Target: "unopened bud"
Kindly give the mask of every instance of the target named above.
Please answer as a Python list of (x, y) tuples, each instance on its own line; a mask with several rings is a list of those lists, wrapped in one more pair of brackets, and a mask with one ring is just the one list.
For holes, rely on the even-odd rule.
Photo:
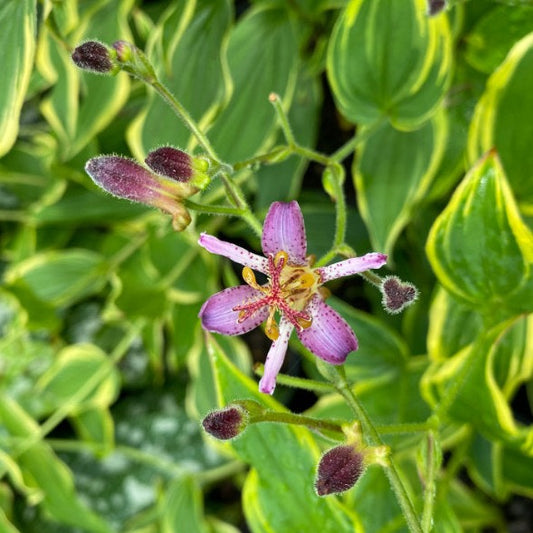
[(382, 303), (385, 309), (392, 314), (397, 314), (410, 305), (418, 298), (418, 290), (413, 284), (406, 282), (402, 282), (397, 276), (388, 276), (383, 280), (380, 288), (383, 296)]
[(227, 440), (232, 439), (239, 435), (246, 428), (248, 421), (248, 416), (244, 409), (238, 405), (232, 404), (223, 409), (211, 412), (203, 419), (202, 424), (205, 431), (214, 437), (221, 440)]
[(116, 52), (118, 64), (121, 69), (145, 81), (152, 81), (156, 79), (155, 71), (145, 54), (133, 44), (123, 40), (120, 40), (113, 43), (113, 48)]
[(318, 467), (315, 488), (318, 495), (321, 496), (343, 492), (353, 487), (364, 471), (365, 465), (363, 453), (357, 451), (354, 446), (346, 444), (337, 446), (327, 451), (321, 458)]
[(79, 68), (101, 74), (112, 73), (115, 69), (113, 58), (114, 51), (113, 51), (102, 43), (95, 41), (88, 41), (75, 48), (71, 56), (73, 61)]
[(183, 204), (183, 199), (199, 190), (187, 184), (175, 182), (155, 175), (131, 159), (119, 156), (108, 156), (104, 155), (90, 159), (86, 165), (85, 170), (97, 185), (113, 195), (119, 197), (159, 208), (169, 213), (173, 216), (174, 227), (182, 231), (190, 222), (190, 216)]
[(169, 146), (159, 148), (149, 153), (145, 162), (154, 172), (180, 182), (189, 183), (196, 186), (200, 189), (205, 188), (210, 181), (209, 177), (205, 172), (209, 169), (209, 164), (205, 159), (192, 157), (187, 153), (178, 149)]
[(446, 6), (446, 1), (444, 0), (428, 0), (428, 8), (427, 12), (429, 16), (433, 16), (441, 12)]

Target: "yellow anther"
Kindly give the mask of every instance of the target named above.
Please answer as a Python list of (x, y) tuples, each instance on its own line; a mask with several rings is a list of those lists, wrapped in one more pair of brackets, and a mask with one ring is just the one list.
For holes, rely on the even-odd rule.
[(312, 319), (306, 319), (301, 317), (297, 319), (298, 324), (304, 329), (306, 329), (310, 327), (312, 323)]
[(277, 324), (274, 319), (273, 313), (272, 311), (266, 322), (265, 331), (265, 333), (270, 340), (274, 341), (278, 339), (279, 337), (279, 328)]
[(278, 252), (277, 252), (274, 258), (274, 264), (279, 267), (280, 262), (283, 261), (283, 265), (286, 265), (288, 260), (288, 253), (282, 250)]
[(312, 273), (308, 272), (299, 276), (299, 286), (302, 288), (309, 288), (313, 286), (315, 284), (316, 280), (315, 276)]
[(245, 266), (242, 270), (242, 276), (244, 281), (249, 285), (254, 288), (259, 289), (259, 287), (256, 280), (255, 275), (251, 268)]

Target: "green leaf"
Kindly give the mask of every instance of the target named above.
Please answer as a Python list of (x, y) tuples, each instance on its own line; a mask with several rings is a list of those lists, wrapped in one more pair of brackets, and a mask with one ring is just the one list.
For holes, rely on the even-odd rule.
[(432, 361), (443, 361), (454, 355), (461, 349), (472, 343), (483, 326), (483, 321), (480, 314), (455, 300), (446, 290), (439, 286), (430, 308), (430, 322), (427, 340), (428, 354)]
[[(475, 342), (442, 363), (432, 363), (421, 382), (422, 392), (429, 405), (436, 406), (441, 402), (450, 403), (447, 409), (448, 415), (455, 421), (471, 424), (483, 434), (493, 439), (508, 440), (520, 438), (521, 434), (503, 390), (496, 376), (497, 368), (496, 359), (503, 356), (498, 353), (498, 345), (504, 335), (508, 333), (508, 329), (513, 323), (509, 321), (487, 331), (481, 332)], [(451, 399), (446, 398), (451, 393)]]
[(297, 74), (297, 44), (292, 23), (286, 10), (264, 5), (251, 8), (232, 30), (228, 45), (227, 60), (233, 84), (232, 98), (219, 116), (209, 132), (209, 136), (216, 150), (223, 159), (233, 162), (253, 156), (256, 152), (267, 145), (277, 116), (267, 98), (272, 91), (278, 93), (287, 106), (291, 101)]
[(0, 157), (7, 153), (13, 145), (18, 134), (20, 114), (33, 68), (33, 63), (35, 48), (35, 41), (37, 9), (36, 0), (5, 0), (0, 7), (0, 26), (2, 30), (0, 37), (0, 63), (2, 67), (2, 77), (4, 81), (0, 83), (0, 130), (2, 134), (0, 138)]
[(181, 530), (186, 524), (188, 533), (208, 533), (203, 518), (203, 503), (202, 492), (200, 486), (193, 475), (185, 475), (175, 478), (166, 490), (161, 507), (162, 516), (161, 519), (161, 533), (175, 533)]
[(515, 194), (520, 203), (524, 203), (530, 213), (533, 208), (533, 182), (532, 178), (533, 156), (530, 140), (533, 135), (533, 98), (529, 95), (533, 94), (533, 34), (530, 34), (514, 45), (504, 61), (488, 80), (485, 91), (476, 108), (469, 135), (468, 150), (471, 164), (488, 150), (495, 148), (499, 156), (506, 175)]
[(461, 301), (494, 319), (532, 310), (532, 304), (529, 298), (525, 298), (521, 288), (527, 283), (531, 284), (531, 264), (533, 260), (533, 236), (521, 219), (497, 155), (491, 152), (470, 171), (455, 192), (449, 204), (437, 219), (431, 229), (426, 246), (426, 251), (433, 270), (444, 287)]
[[(225, 49), (224, 41), (230, 26), (232, 15), (232, 7), (229, 0), (214, 2), (207, 0), (200, 0), (192, 2), (175, 2), (167, 11), (162, 20), (156, 27), (148, 44), (148, 50), (159, 72), (160, 79), (177, 98), (195, 120), (200, 122), (203, 129), (211, 122), (215, 111), (228, 97), (230, 89), (221, 55)], [(171, 144), (178, 147), (185, 147), (189, 145), (191, 133), (163, 100), (151, 91), (148, 96), (148, 102), (128, 131), (128, 139), (134, 153), (138, 159), (144, 159), (148, 151), (162, 145)]]
[[(43, 499), (40, 505), (57, 521), (74, 526), (83, 525), (86, 531), (97, 533), (111, 533), (111, 528), (99, 517), (82, 504), (75, 491), (71, 471), (60, 461), (47, 444), (38, 440), (15, 458), (24, 473), (26, 482), (40, 489), (43, 494)], [(33, 419), (15, 402), (3, 394), (0, 401), (0, 421), (3, 426), (12, 436), (27, 439), (32, 442), (39, 433), (39, 427)]]
[(397, 129), (415, 129), (435, 112), (445, 93), (451, 68), (451, 37), (446, 16), (425, 17), (426, 3), (422, 0), (351, 0), (338, 19), (329, 43), (327, 63), (329, 81), (339, 108), (349, 120), (355, 123), (369, 125), (386, 116)]
[(447, 133), (447, 124), (444, 114), (440, 113), (418, 129), (408, 132), (399, 131), (387, 124), (378, 129), (364, 144), (355, 161), (353, 171), (355, 186), (358, 193), (358, 202), (362, 216), (368, 227), (373, 249), (390, 254), (401, 231), (409, 221), (416, 203), (422, 200), (434, 177), (442, 156)]
[(489, 74), (501, 63), (514, 44), (529, 33), (533, 27), (533, 6), (525, 4), (497, 5), (482, 16), (471, 31), (464, 38), (465, 48), (464, 55), (466, 60), (474, 67), (482, 72)]
[[(255, 533), (286, 531), (316, 531), (337, 533), (341, 531), (359, 531), (355, 514), (343, 507), (338, 500), (318, 497), (313, 488), (315, 470), (319, 456), (318, 447), (307, 430), (280, 424), (261, 423), (248, 427), (240, 437), (231, 442), (232, 449), (243, 460), (253, 466), (246, 482), (243, 496), (245, 513), (250, 529)], [(220, 407), (237, 399), (252, 399), (271, 409), (282, 411), (283, 407), (272, 398), (258, 392), (257, 383), (244, 375), (234, 366), (213, 338), (208, 337), (208, 347), (215, 376)]]
[(67, 249), (40, 253), (11, 267), (6, 274), (5, 279), (8, 284), (29, 292), (42, 302), (55, 306), (66, 306), (97, 292), (102, 288), (106, 281), (107, 264), (103, 257), (97, 253), (82, 249)]
[(87, 344), (88, 345), (70, 345), (63, 349), (57, 356), (52, 365), (43, 375), (37, 384), (37, 388), (50, 403), (52, 409), (71, 404), (71, 413), (78, 413), (90, 408), (98, 407), (103, 408), (108, 407), (116, 398), (118, 391), (119, 380), (117, 371), (111, 364), (108, 357), (96, 346)]

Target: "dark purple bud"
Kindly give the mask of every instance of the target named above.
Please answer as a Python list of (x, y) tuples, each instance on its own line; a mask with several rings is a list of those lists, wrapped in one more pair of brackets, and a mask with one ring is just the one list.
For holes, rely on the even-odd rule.
[(363, 473), (365, 467), (364, 462), (364, 455), (356, 451), (354, 447), (349, 445), (340, 445), (327, 451), (321, 458), (318, 466), (317, 477), (315, 483), (316, 492), (320, 496), (343, 492), (353, 487)]
[(171, 181), (157, 176), (131, 159), (118, 156), (99, 156), (89, 160), (84, 168), (98, 186), (115, 196), (156, 207), (172, 214), (174, 230), (181, 231), (190, 223), (191, 219), (189, 214), (183, 203), (183, 199), (195, 193), (198, 189), (189, 185)]
[(159, 174), (181, 182), (186, 182), (190, 180), (193, 175), (193, 170), (191, 164), (191, 157), (187, 153), (172, 147), (161, 147), (149, 153), (144, 162), (154, 171)]
[(441, 12), (446, 6), (446, 1), (444, 0), (428, 0), (428, 14), (429, 16), (433, 16)]
[(161, 185), (149, 171), (134, 161), (130, 159), (118, 156), (99, 156), (89, 160), (86, 165), (85, 170), (90, 175), (94, 182), (102, 188), (115, 196), (143, 203), (151, 204), (161, 189)]
[(221, 440), (228, 440), (234, 438), (240, 434), (246, 427), (248, 420), (247, 413), (239, 406), (235, 405), (231, 405), (223, 409), (211, 412), (203, 419), (202, 424), (205, 431), (214, 437)]
[(114, 65), (107, 46), (95, 41), (88, 41), (76, 47), (71, 56), (73, 61), (79, 68), (102, 74), (112, 72)]
[(389, 276), (384, 279), (381, 286), (381, 290), (383, 295), (382, 303), (384, 307), (389, 313), (394, 314), (401, 312), (405, 308), (413, 303), (418, 298), (418, 290), (413, 284), (406, 282), (402, 282), (397, 276)]

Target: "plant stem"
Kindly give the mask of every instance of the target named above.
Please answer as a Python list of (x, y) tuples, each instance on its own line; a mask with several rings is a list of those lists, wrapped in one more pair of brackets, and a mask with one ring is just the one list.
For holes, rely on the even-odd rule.
[(268, 422), (274, 422), (295, 425), (299, 425), (307, 427), (308, 429), (321, 432), (322, 431), (337, 433), (342, 437), (344, 434), (341, 425), (324, 420), (309, 417), (289, 412), (265, 411), (263, 413), (252, 416), (249, 423)]
[[(366, 411), (353, 392), (347, 383), (343, 368), (335, 367), (337, 374), (337, 378), (335, 385), (339, 393), (343, 396), (355, 415), (361, 423), (365, 432), (374, 446), (385, 446), (381, 438)], [(391, 458), (389, 458), (389, 466), (385, 467), (384, 469), (398, 501), (409, 529), (413, 533), (423, 533), (420, 523), (406, 489), (396, 468)]]
[(422, 529), (424, 533), (429, 533), (432, 528), (434, 503), (436, 494), (436, 486), (435, 479), (436, 475), (435, 454), (435, 436), (433, 431), (429, 431), (427, 437), (427, 455), (426, 459), (427, 467), (427, 477), (425, 487), (424, 500), (424, 504), (422, 516)]
[[(331, 383), (324, 381), (323, 382), (309, 379), (286, 375), (279, 373), (276, 379), (277, 383), (282, 385), (320, 393), (330, 393), (336, 389)], [(258, 376), (263, 376), (264, 372), (264, 364), (258, 364), (254, 367), (254, 371)]]
[(184, 199), (184, 205), (188, 208), (194, 210), (198, 212), (219, 215), (224, 215), (240, 217), (244, 216), (244, 211), (238, 208), (226, 206), (210, 205), (199, 204), (188, 199)]
[(189, 130), (196, 138), (204, 150), (211, 159), (221, 166), (225, 165), (220, 159), (208, 139), (200, 130), (188, 112), (169, 90), (158, 80), (146, 80), (167, 103), (172, 108), (176, 114), (183, 122)]

